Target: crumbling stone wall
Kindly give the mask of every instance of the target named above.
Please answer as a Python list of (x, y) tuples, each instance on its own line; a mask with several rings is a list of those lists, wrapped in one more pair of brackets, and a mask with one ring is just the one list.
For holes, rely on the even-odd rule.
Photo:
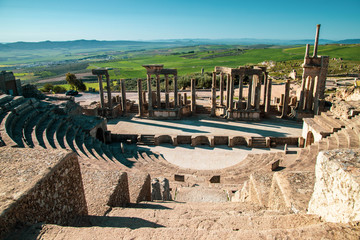
[(317, 158), (315, 170), (316, 179), (314, 188), (314, 192), (309, 203), (308, 213), (319, 215), (327, 221), (332, 222), (341, 222), (345, 223), (351, 221), (360, 221), (360, 150), (340, 149), (336, 150), (320, 152)]
[(0, 153), (1, 164), (0, 185), (2, 195), (0, 199), (1, 204), (0, 209), (0, 238), (2, 238), (14, 228), (18, 225), (31, 224), (42, 222), (65, 225), (70, 223), (74, 217), (87, 214), (87, 209), (80, 169), (76, 154), (61, 150), (32, 149), (32, 151), (25, 149), (3, 147)]

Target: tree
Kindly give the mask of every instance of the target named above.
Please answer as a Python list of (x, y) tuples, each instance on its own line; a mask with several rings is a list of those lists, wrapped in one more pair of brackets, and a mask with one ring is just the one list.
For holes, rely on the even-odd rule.
[(71, 73), (67, 73), (66, 76), (66, 80), (71, 87), (73, 89), (81, 91), (85, 91), (86, 89), (86, 85), (81, 81), (83, 80), (78, 80), (75, 75), (76, 74)]
[(45, 92), (50, 92), (50, 90), (53, 90), (54, 86), (50, 83), (46, 83), (43, 87), (42, 91)]

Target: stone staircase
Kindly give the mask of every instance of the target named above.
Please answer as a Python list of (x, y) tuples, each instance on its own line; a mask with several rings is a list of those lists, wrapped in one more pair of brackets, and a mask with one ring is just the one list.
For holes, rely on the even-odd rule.
[(264, 137), (253, 137), (251, 138), (252, 142), (252, 147), (255, 148), (264, 148), (268, 147), (266, 145), (266, 138)]
[(87, 216), (80, 218), (70, 226), (63, 226), (47, 224), (34, 226), (23, 231), (14, 234), (9, 239), (33, 239), (39, 236), (43, 239), (51, 239), (55, 240), (62, 239), (139, 239), (359, 239), (359, 231), (353, 231), (359, 227), (343, 224), (335, 224), (323, 222), (320, 218), (314, 215), (302, 214), (291, 214), (279, 211), (268, 210), (248, 203), (207, 203), (153, 202), (144, 202), (140, 204), (124, 208), (114, 207), (104, 216)]
[(137, 144), (140, 145), (155, 145), (155, 135), (149, 135), (141, 134), (138, 140)]

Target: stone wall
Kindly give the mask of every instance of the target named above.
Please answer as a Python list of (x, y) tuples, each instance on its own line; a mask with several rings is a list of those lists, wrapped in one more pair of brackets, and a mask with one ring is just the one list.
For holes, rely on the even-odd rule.
[(309, 203), (308, 213), (319, 215), (327, 221), (332, 222), (341, 222), (346, 223), (350, 221), (360, 221), (360, 150), (338, 149), (336, 150), (320, 152), (317, 158), (315, 170), (316, 179), (314, 188), (314, 192)]
[(63, 150), (35, 149), (30, 150), (19, 148), (12, 148), (2, 147), (0, 153), (1, 164), (0, 187), (1, 194), (0, 199), (1, 204), (0, 208), (1, 212), (0, 217), (0, 239), (8, 233), (15, 227), (27, 224), (31, 224), (42, 222), (65, 225), (71, 223), (72, 219), (78, 216), (87, 214), (87, 209), (80, 169), (76, 154)]
[(88, 207), (89, 215), (104, 215), (107, 210), (111, 207), (124, 207), (130, 202), (127, 173), (123, 172), (115, 171), (106, 171), (98, 169), (86, 169), (82, 171), (84, 187), (85, 194)]

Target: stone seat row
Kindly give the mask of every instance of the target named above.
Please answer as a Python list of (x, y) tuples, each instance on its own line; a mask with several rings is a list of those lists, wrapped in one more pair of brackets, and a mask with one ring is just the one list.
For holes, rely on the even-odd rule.
[(0, 115), (1, 122), (0, 126), (1, 132), (1, 136), (6, 145), (14, 147), (27, 147), (32, 148), (34, 147), (71, 149), (84, 159), (91, 158), (99, 159), (107, 161), (114, 161), (127, 166), (133, 165), (123, 157), (120, 150), (107, 145), (95, 138), (91, 136), (85, 131), (68, 116), (56, 113), (56, 106), (49, 104), (45, 104), (35, 99), (25, 99), (22, 97), (1, 97), (0, 102), (2, 105), (2, 112)]

